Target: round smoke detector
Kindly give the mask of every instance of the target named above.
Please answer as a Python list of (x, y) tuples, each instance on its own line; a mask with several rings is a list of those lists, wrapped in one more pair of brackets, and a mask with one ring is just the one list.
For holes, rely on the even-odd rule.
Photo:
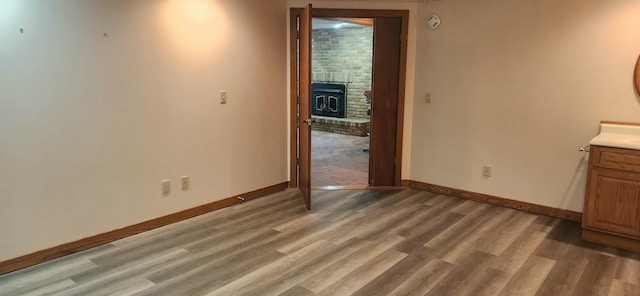
[(439, 27), (440, 23), (441, 25), (441, 20), (438, 15), (434, 14), (430, 16), (429, 17), (427, 20), (427, 24), (430, 29), (434, 30)]

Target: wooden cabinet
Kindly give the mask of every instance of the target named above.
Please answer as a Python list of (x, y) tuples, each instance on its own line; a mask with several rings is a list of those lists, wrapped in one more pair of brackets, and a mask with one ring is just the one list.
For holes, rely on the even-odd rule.
[(583, 231), (583, 239), (630, 250), (640, 252), (640, 151), (635, 150), (597, 146), (591, 146), (587, 184), (582, 221)]

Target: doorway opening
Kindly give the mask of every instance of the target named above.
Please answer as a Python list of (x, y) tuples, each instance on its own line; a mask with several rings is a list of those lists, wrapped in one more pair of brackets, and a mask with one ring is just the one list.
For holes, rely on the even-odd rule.
[[(310, 4), (303, 8), (290, 8), (290, 92), (291, 96), (290, 115), (290, 187), (300, 189), (307, 209), (311, 209), (311, 128), (316, 122), (311, 113), (312, 97), (311, 48), (312, 30), (311, 22), (313, 17), (328, 18), (373, 18), (373, 51), (371, 97), (371, 108), (368, 185), (373, 188), (401, 185), (404, 103), (406, 75), (408, 24), (408, 11), (404, 10), (319, 9), (312, 8)], [(326, 99), (316, 102), (322, 106), (327, 103), (335, 109), (337, 104), (341, 104), (339, 99)], [(337, 91), (331, 90), (324, 93), (331, 93)]]
[(369, 140), (373, 51), (373, 18), (342, 18), (312, 17), (311, 115), (315, 122), (312, 126), (311, 157), (311, 186), (317, 188), (369, 185)]

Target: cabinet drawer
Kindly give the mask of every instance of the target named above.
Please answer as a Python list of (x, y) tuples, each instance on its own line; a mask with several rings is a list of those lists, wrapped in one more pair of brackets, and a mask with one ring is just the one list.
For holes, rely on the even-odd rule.
[(640, 151), (634, 150), (597, 146), (593, 146), (590, 152), (591, 156), (591, 165), (599, 167), (608, 168), (631, 171), (640, 171)]

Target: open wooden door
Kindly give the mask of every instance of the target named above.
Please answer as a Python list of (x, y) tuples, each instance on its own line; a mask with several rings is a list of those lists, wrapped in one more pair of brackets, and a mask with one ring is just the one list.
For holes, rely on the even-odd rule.
[(298, 35), (298, 58), (299, 60), (298, 75), (298, 155), (299, 189), (302, 194), (307, 210), (311, 210), (311, 124), (312, 124), (310, 103), (311, 93), (311, 11), (311, 3), (302, 10), (299, 20)]
[(372, 92), (370, 140), (369, 182), (370, 186), (394, 186), (397, 178), (396, 162), (397, 148), (398, 107), (400, 76), (402, 36), (402, 17), (376, 17), (374, 27), (373, 81)]
[(374, 62), (373, 71), (374, 81), (372, 87), (373, 96), (372, 111), (375, 115), (371, 118), (370, 159), (369, 165), (370, 173), (369, 184), (373, 186), (401, 186), (404, 103), (406, 79), (406, 70), (408, 23), (409, 11), (403, 10), (317, 9), (311, 10), (311, 5), (306, 8), (290, 8), (290, 23), (290, 74), (291, 107), (290, 112), (290, 152), (290, 188), (299, 188), (305, 197), (305, 202), (310, 209), (310, 182), (310, 145), (310, 129), (305, 120), (310, 118), (311, 38), (311, 16), (323, 18), (374, 18)]

